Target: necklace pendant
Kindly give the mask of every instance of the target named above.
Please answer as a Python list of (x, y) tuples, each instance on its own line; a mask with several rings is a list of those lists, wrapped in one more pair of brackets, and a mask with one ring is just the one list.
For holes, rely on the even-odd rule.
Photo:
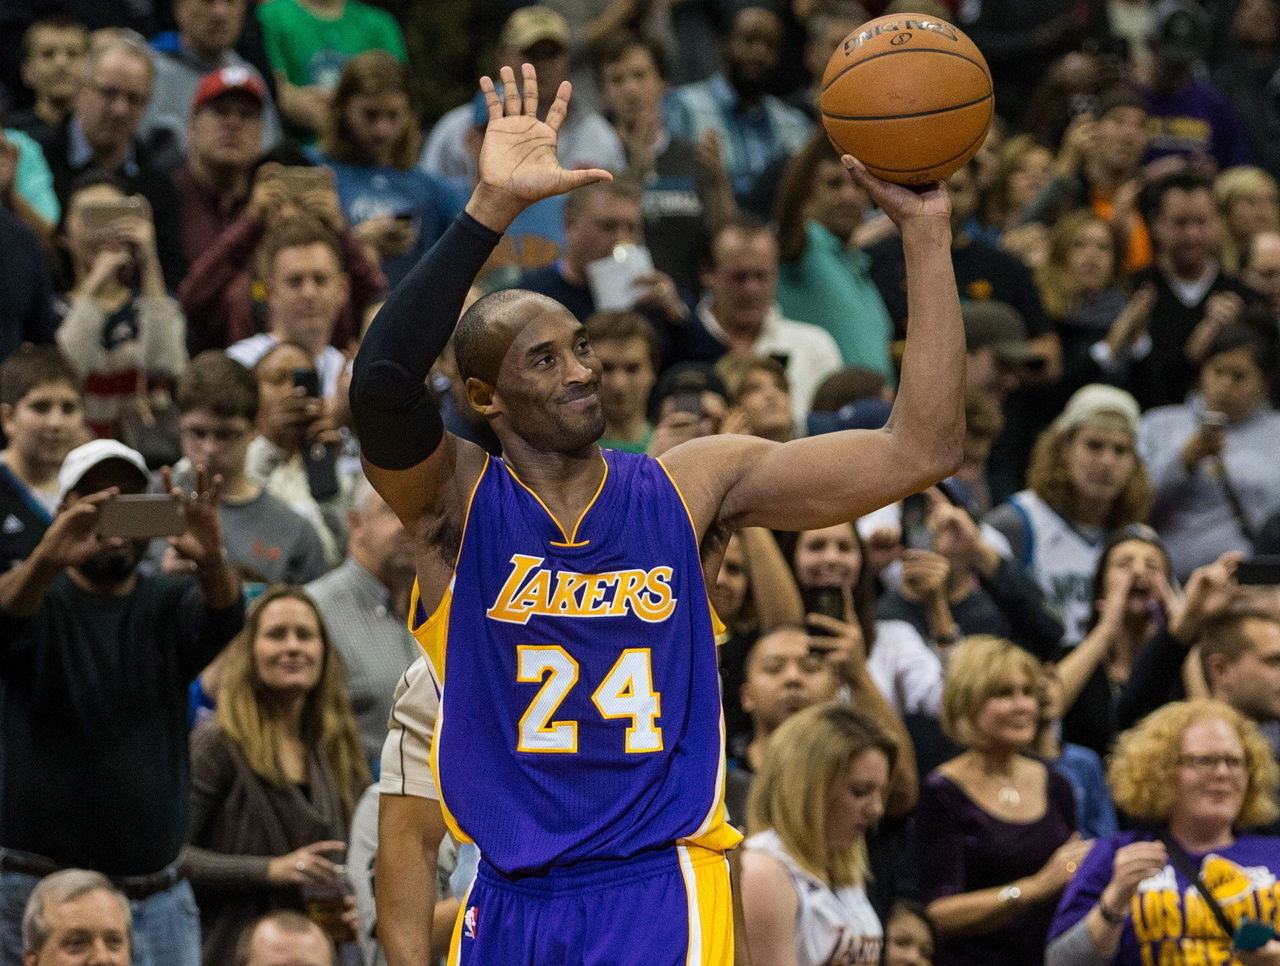
[(998, 790), (997, 799), (1000, 805), (1010, 808), (1016, 808), (1021, 803), (1021, 796), (1019, 791), (1013, 787), (1006, 786)]

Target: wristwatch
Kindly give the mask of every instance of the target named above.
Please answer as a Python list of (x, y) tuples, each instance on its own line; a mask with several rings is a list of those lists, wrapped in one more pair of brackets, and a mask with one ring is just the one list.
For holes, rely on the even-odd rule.
[(1096, 904), (1100, 915), (1105, 922), (1111, 925), (1121, 925), (1125, 920), (1126, 910), (1117, 913), (1107, 907), (1107, 906), (1100, 896)]
[(998, 894), (998, 898), (1001, 904), (1008, 904), (1015, 905), (1022, 899), (1022, 890), (1015, 883), (1001, 888)]

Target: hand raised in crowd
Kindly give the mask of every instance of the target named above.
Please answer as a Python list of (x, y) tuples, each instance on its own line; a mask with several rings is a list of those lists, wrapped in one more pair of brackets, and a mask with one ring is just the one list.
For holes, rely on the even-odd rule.
[(1226, 432), (1224, 426), (1211, 422), (1203, 422), (1184, 444), (1181, 454), (1181, 460), (1188, 473), (1194, 473), (1199, 463), (1206, 458), (1222, 456), (1226, 443)]
[(412, 250), (418, 241), (418, 232), (411, 219), (400, 219), (390, 215), (383, 215), (367, 219), (352, 228), (352, 233), (358, 242), (373, 247), (380, 259), (391, 258)]
[(1074, 832), (1065, 843), (1056, 849), (1045, 864), (1032, 875), (1033, 888), (1046, 898), (1058, 896), (1072, 879), (1095, 843), (1091, 840), (1086, 840), (1081, 837), (1079, 832)]
[(1220, 291), (1212, 295), (1206, 300), (1204, 317), (1194, 328), (1188, 338), (1185, 347), (1185, 353), (1188, 359), (1198, 363), (1202, 361), (1211, 341), (1223, 327), (1237, 320), (1244, 307), (1244, 302), (1236, 292)]
[(96, 251), (81, 290), (90, 297), (105, 297), (121, 283), (122, 275), (133, 261), (133, 255), (129, 248), (120, 243), (113, 242), (100, 246)]
[(1193, 571), (1186, 584), (1181, 603), (1171, 611), (1168, 629), (1173, 636), (1186, 645), (1191, 645), (1196, 641), (1205, 622), (1226, 612), (1244, 593), (1235, 578), (1235, 571), (1244, 554), (1239, 551), (1227, 551), (1216, 560)]
[(1140, 338), (1149, 331), (1150, 318), (1157, 298), (1157, 293), (1154, 285), (1148, 282), (1137, 289), (1124, 308), (1112, 323), (1105, 340), (1109, 350), (1113, 356), (1122, 356), (1128, 353)]
[(58, 571), (81, 564), (103, 548), (122, 546), (125, 541), (120, 538), (103, 538), (96, 533), (101, 506), (120, 492), (116, 486), (80, 498), (58, 513), (42, 537), (33, 555), (49, 567)]
[[(336, 235), (343, 235), (348, 229), (348, 224), (342, 211), (336, 188), (318, 188), (304, 192), (296, 200), (304, 212), (317, 218)], [(328, 174), (332, 182), (332, 173), (325, 169)]]
[(269, 225), (279, 218), (290, 206), (290, 197), (287, 186), (277, 177), (283, 166), (274, 162), (261, 165), (256, 174), (245, 213), (252, 219), (264, 225)]
[(164, 490), (183, 500), (185, 526), (182, 534), (168, 538), (169, 545), (178, 556), (195, 564), (198, 572), (221, 566), (224, 559), (221, 522), (217, 513), (223, 480), (220, 475), (210, 473), (205, 465), (197, 465), (195, 470), (194, 488), (189, 494), (174, 485), (170, 467), (163, 467), (162, 476)]
[(723, 147), (719, 132), (714, 128), (708, 128), (699, 137), (695, 145), (695, 160), (701, 177), (708, 185), (717, 185), (727, 181), (728, 175), (724, 163)]
[(1055, 161), (1056, 174), (1060, 177), (1069, 177), (1078, 172), (1084, 160), (1092, 149), (1097, 136), (1097, 122), (1090, 113), (1082, 113), (1073, 118), (1064, 131)]
[(670, 322), (675, 322), (687, 317), (688, 312), (678, 293), (674, 280), (666, 273), (656, 270), (636, 277), (632, 283), (637, 292), (635, 307), (639, 309), (648, 309)]
[(741, 432), (746, 428), (740, 425), (734, 430), (721, 429), (728, 417), (728, 412), (719, 396), (710, 392), (701, 392), (700, 397), (700, 412), (694, 413), (676, 409), (674, 395), (663, 400), (658, 421), (646, 452), (651, 456), (657, 457), (680, 444), (699, 437), (715, 435), (719, 432)]
[(625, 149), (632, 178), (642, 184), (656, 166), (656, 149), (662, 125), (660, 114), (656, 110), (643, 112), (633, 123), (618, 127), (617, 131)]
[[(819, 632), (813, 639), (813, 645), (831, 665), (840, 680), (846, 680), (853, 671), (864, 666), (867, 659), (866, 645), (861, 628), (856, 620), (842, 621), (823, 614), (811, 613), (805, 616), (805, 625)], [(846, 599), (846, 610), (850, 605)]]
[(1113, 858), (1111, 879), (1100, 895), (1100, 900), (1111, 914), (1126, 911), (1141, 882), (1164, 869), (1168, 861), (1167, 849), (1162, 841), (1140, 841), (1130, 843), (1117, 850)]
[(323, 883), (333, 881), (338, 875), (338, 867), (324, 853), (339, 853), (346, 849), (346, 842), (334, 840), (325, 840), (312, 843), (286, 854), (269, 859), (266, 877), (270, 883), (277, 885), (301, 885), (311, 882)]
[(955, 563), (962, 563), (969, 568), (986, 576), (994, 574), (999, 565), (1001, 558), (998, 551), (985, 542), (978, 524), (968, 511), (947, 501), (934, 487), (925, 491), (926, 499), (930, 501), (927, 523), (933, 539), (934, 549)]
[(273, 400), (263, 400), (259, 417), (259, 426), (261, 434), (280, 449), (291, 452), (301, 447), (304, 440), (311, 438), (319, 431), (331, 428), (326, 422), (326, 407), (323, 399), (307, 395), (304, 387), (294, 387), (289, 395)]
[(1108, 574), (1104, 584), (1102, 601), (1095, 601), (1095, 608), (1098, 614), (1096, 629), (1112, 638), (1122, 635), (1129, 595), (1132, 589), (1135, 577), (1131, 570), (1113, 568)]
[(947, 582), (951, 569), (948, 559), (940, 553), (921, 549), (907, 549), (902, 556), (902, 584), (903, 596), (910, 600), (923, 601), (945, 596)]

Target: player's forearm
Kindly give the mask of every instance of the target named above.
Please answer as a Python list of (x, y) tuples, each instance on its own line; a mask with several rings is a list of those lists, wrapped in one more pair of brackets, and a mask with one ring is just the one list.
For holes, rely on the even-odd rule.
[(946, 221), (938, 218), (909, 221), (902, 227), (907, 283), (908, 329), (901, 381), (890, 422), (894, 435), (910, 444), (903, 451), (920, 454), (925, 485), (946, 477), (960, 464), (964, 426), (963, 403), (966, 347), (950, 247), (950, 230)]
[(436, 897), (436, 854), (444, 829), (438, 803), (424, 798), (383, 794), (379, 803), (379, 847), (376, 860), (375, 893), (378, 938), (390, 966), (419, 966), (431, 962), (432, 912)]
[(391, 293), (369, 327), (355, 361), (350, 393), (352, 419), (365, 458), (375, 466), (395, 470), (412, 467), (433, 453), (443, 436), (443, 425), (436, 404), (426, 384), (427, 375), (452, 334), (472, 283), (501, 236), (464, 212)]

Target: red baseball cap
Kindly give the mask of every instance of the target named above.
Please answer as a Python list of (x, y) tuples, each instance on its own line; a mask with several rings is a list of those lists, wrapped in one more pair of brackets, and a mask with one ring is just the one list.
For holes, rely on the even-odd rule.
[(225, 67), (204, 76), (198, 85), (191, 104), (191, 109), (193, 113), (212, 100), (225, 94), (239, 91), (253, 96), (261, 105), (265, 105), (267, 98), (267, 92), (263, 83), (254, 72), (243, 66), (234, 65)]

